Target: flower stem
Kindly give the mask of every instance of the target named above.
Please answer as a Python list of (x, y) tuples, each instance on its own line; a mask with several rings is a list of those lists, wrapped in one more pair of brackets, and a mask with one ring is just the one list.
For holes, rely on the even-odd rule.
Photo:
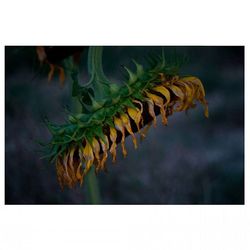
[(87, 190), (87, 198), (89, 203), (92, 204), (100, 204), (101, 202), (100, 192), (98, 182), (95, 173), (94, 168), (92, 167), (89, 172), (87, 176), (84, 178), (86, 178)]
[(89, 46), (88, 59), (88, 72), (91, 78), (89, 83), (91, 84), (95, 94), (95, 99), (101, 99), (104, 95), (106, 89), (109, 88), (109, 81), (105, 75), (103, 71), (102, 60), (103, 49), (102, 46), (91, 46), (90, 48)]
[[(85, 179), (87, 187), (87, 202), (91, 204), (101, 204), (101, 200), (99, 188), (98, 182), (97, 178), (95, 174), (94, 167), (92, 167), (89, 172), (88, 175), (86, 175)], [(73, 102), (72, 109), (76, 112), (81, 112), (81, 105), (78, 99), (77, 98), (73, 98)]]
[[(87, 188), (87, 202), (91, 204), (101, 204), (101, 200), (99, 188), (98, 182), (97, 178), (95, 174), (94, 167), (92, 167), (89, 172), (87, 176), (86, 174), (85, 180)], [(81, 105), (78, 99), (76, 98), (72, 98), (73, 102), (72, 109), (76, 112), (81, 112)]]

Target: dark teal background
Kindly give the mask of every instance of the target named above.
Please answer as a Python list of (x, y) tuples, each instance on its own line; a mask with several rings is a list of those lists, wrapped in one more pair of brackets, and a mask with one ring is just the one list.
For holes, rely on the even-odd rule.
[[(187, 56), (190, 61), (181, 68), (181, 74), (198, 76), (202, 81), (206, 91), (210, 114), (209, 120), (204, 117), (201, 105), (185, 114), (180, 112), (169, 117), (169, 124), (166, 128), (161, 124), (159, 118), (157, 129), (151, 128), (148, 135), (136, 151), (134, 150), (130, 138), (127, 143), (128, 157), (123, 159), (120, 148), (118, 154), (118, 162), (114, 165), (108, 160), (109, 174), (102, 173), (98, 175), (98, 180), (103, 204), (244, 204), (244, 47), (236, 46), (194, 46), (188, 47), (165, 47), (166, 54), (170, 55), (174, 53)], [(50, 84), (47, 82), (48, 66), (40, 68), (36, 55), (34, 47), (15, 47), (6, 47), (5, 52), (6, 64), (5, 91), (5, 204), (87, 204), (86, 186), (70, 190), (61, 191), (57, 182), (55, 169), (54, 165), (39, 159), (38, 146), (35, 142), (36, 139), (49, 140), (50, 136), (42, 121), (44, 116), (55, 122), (62, 122), (65, 117), (63, 109), (65, 105), (70, 106), (70, 79), (68, 79), (64, 88), (60, 88), (59, 82), (56, 76)], [(128, 47), (104, 47), (104, 68), (109, 78), (122, 83), (123, 73), (122, 65), (133, 67), (130, 59), (135, 58), (139, 62), (143, 62), (148, 53), (161, 53), (161, 47)], [(81, 67), (81, 79), (87, 82), (86, 61), (87, 51), (83, 51)]]

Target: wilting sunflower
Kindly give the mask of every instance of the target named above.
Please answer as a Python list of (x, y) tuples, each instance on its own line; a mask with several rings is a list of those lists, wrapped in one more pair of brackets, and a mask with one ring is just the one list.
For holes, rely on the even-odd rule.
[(78, 85), (75, 75), (72, 74), (74, 82), (73, 88), (74, 96), (77, 96), (82, 105), (82, 112), (77, 114), (70, 114), (67, 123), (63, 125), (54, 125), (47, 121), (47, 125), (53, 136), (51, 141), (48, 146), (50, 160), (55, 161), (58, 179), (62, 189), (64, 186), (73, 187), (78, 183), (83, 184), (84, 178), (93, 166), (95, 169), (96, 173), (107, 168), (106, 163), (109, 154), (114, 163), (116, 161), (117, 147), (120, 142), (122, 153), (126, 158), (127, 154), (125, 143), (127, 136), (131, 136), (135, 149), (139, 146), (135, 134), (138, 132), (141, 138), (144, 138), (148, 129), (152, 124), (155, 128), (157, 124), (156, 116), (160, 114), (163, 125), (168, 125), (168, 117), (175, 112), (186, 111), (191, 108), (195, 107), (198, 100), (204, 107), (204, 115), (208, 118), (208, 107), (205, 98), (205, 92), (202, 82), (197, 77), (189, 76), (182, 77), (178, 75), (176, 69), (168, 64), (162, 59), (152, 66), (146, 69), (141, 65), (135, 62), (136, 69), (135, 73), (126, 68), (128, 75), (128, 79), (122, 86), (112, 83), (107, 83), (106, 79), (102, 79), (103, 88), (102, 91), (92, 87), (82, 87)]
[(42, 65), (44, 63), (49, 65), (50, 69), (50, 70), (48, 74), (48, 81), (51, 81), (55, 73), (56, 70), (57, 72), (58, 70), (60, 83), (63, 85), (65, 80), (65, 70), (63, 64), (62, 66), (62, 61), (69, 56), (73, 56), (74, 63), (78, 64), (80, 59), (80, 55), (86, 46), (36, 46), (36, 52), (39, 60)]

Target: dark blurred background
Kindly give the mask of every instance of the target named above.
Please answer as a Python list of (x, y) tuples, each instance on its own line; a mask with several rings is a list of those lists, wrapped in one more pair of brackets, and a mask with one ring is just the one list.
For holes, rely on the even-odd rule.
[[(118, 160), (114, 166), (109, 159), (108, 163), (109, 173), (100, 173), (97, 177), (100, 190), (102, 204), (244, 204), (244, 47), (230, 46), (217, 47), (213, 46), (193, 46), (187, 47), (165, 47), (166, 54), (170, 56), (174, 53), (188, 57), (189, 62), (181, 68), (181, 75), (194, 75), (201, 79), (205, 87), (209, 104), (210, 118), (205, 119), (201, 105), (185, 114), (184, 112), (175, 114), (169, 118), (169, 125), (165, 128), (158, 119), (157, 129), (151, 128), (146, 138), (139, 146), (138, 150), (134, 150), (130, 138), (127, 143), (128, 155), (125, 160), (121, 155), (121, 150), (119, 145)], [(5, 47), (6, 73), (5, 82), (5, 204), (84, 204), (89, 203), (86, 185), (70, 190), (66, 189), (62, 192), (57, 182), (55, 166), (44, 160), (40, 160), (39, 146), (35, 140), (49, 141), (50, 137), (49, 133), (42, 120), (45, 115), (53, 122), (62, 122), (66, 115), (63, 110), (65, 105), (71, 107), (70, 96), (70, 80), (68, 76), (64, 89), (60, 87), (57, 74), (51, 83), (47, 82), (48, 66), (40, 67), (34, 47)], [(131, 59), (135, 59), (142, 64), (149, 53), (161, 53), (161, 47), (140, 47), (104, 47), (104, 69), (110, 79), (121, 83), (123, 75), (121, 65), (132, 66)], [(82, 53), (80, 77), (83, 83), (87, 81), (86, 61), (87, 51)]]

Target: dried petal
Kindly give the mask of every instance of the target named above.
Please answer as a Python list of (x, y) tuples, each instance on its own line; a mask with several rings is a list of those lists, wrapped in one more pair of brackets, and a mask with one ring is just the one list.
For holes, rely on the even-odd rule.
[[(143, 111), (143, 105), (140, 101), (136, 100), (133, 100), (133, 103), (139, 104), (140, 108), (140, 112), (142, 115)], [(141, 125), (142, 127), (144, 123), (143, 118), (141, 115)]]
[(184, 83), (186, 87), (188, 85), (191, 89), (192, 87), (192, 96), (190, 93), (190, 98), (188, 101), (188, 105), (191, 106), (192, 106), (193, 102), (194, 97), (195, 98), (201, 102), (203, 104), (204, 108), (204, 115), (208, 118), (209, 115), (207, 102), (205, 99), (205, 91), (202, 83), (199, 78), (195, 77), (185, 77), (180, 79), (182, 83)]
[(147, 98), (146, 101), (148, 105), (148, 109), (149, 113), (153, 119), (153, 122), (155, 128), (156, 126), (156, 116), (154, 110), (154, 104), (152, 100)]
[(160, 93), (165, 97), (167, 102), (164, 104), (167, 105), (170, 101), (170, 93), (168, 89), (163, 86), (157, 86), (153, 88), (153, 90)]
[(152, 125), (152, 122), (151, 122), (147, 124), (142, 130), (140, 134), (140, 139), (141, 141), (145, 139), (147, 132), (148, 134), (149, 129)]
[(146, 91), (146, 95), (154, 102), (156, 106), (160, 107), (160, 110), (162, 119), (162, 123), (165, 125), (167, 124), (167, 120), (166, 113), (163, 102), (163, 99), (160, 97), (154, 94), (147, 92)]
[(134, 108), (128, 107), (127, 110), (128, 113), (131, 118), (132, 119), (133, 119), (136, 124), (138, 131), (140, 130), (140, 122), (142, 117), (141, 114), (140, 110), (138, 108)]
[(180, 103), (179, 107), (177, 107), (176, 111), (179, 111), (186, 110), (193, 104), (194, 96), (194, 91), (193, 86), (191, 86), (181, 79), (178, 82), (174, 83), (176, 85), (181, 89), (184, 94), (184, 99), (180, 101)]
[(64, 186), (64, 168), (63, 166), (61, 157), (58, 157), (56, 161), (56, 168), (58, 181), (61, 188), (62, 190)]
[(83, 148), (79, 148), (78, 153), (79, 159), (79, 163), (77, 168), (76, 175), (77, 180), (79, 180), (80, 181), (80, 185), (82, 185), (84, 176), (84, 172), (82, 170), (81, 172), (83, 161)]
[(125, 131), (123, 123), (121, 119), (117, 117), (114, 117), (114, 123), (117, 130), (118, 130), (122, 133), (122, 137), (121, 144), (123, 156), (125, 157), (127, 156), (127, 152), (125, 146)]
[(86, 144), (83, 150), (83, 156), (85, 160), (86, 163), (85, 164), (84, 174), (86, 174), (90, 169), (94, 161), (94, 156), (92, 148), (89, 142), (86, 139)]
[(100, 145), (97, 139), (95, 138), (93, 138), (92, 143), (92, 147), (94, 155), (97, 161), (97, 169), (99, 168), (100, 164), (100, 154), (99, 156), (100, 152)]
[(100, 141), (103, 153), (103, 156), (101, 161), (100, 166), (102, 170), (105, 168), (105, 163), (108, 157), (108, 153), (109, 143), (108, 138), (105, 134), (105, 140), (104, 142), (101, 138)]
[(70, 150), (68, 163), (69, 167), (68, 171), (69, 175), (72, 180), (73, 184), (72, 182), (73, 185), (76, 184), (77, 181), (76, 174), (74, 166), (75, 162), (74, 164), (74, 160), (75, 147), (73, 146)]
[(65, 171), (66, 174), (69, 178), (68, 169), (68, 164), (69, 152), (67, 152), (64, 156), (63, 160), (63, 164)]
[(182, 100), (184, 100), (185, 96), (181, 89), (178, 87), (174, 85), (169, 85), (171, 86), (167, 86), (173, 91), (174, 94)]
[(133, 143), (136, 150), (138, 146), (137, 145), (137, 141), (135, 136), (133, 132), (131, 127), (129, 118), (127, 114), (123, 114), (121, 115), (121, 119), (122, 121), (124, 126), (129, 133), (132, 137)]
[(115, 128), (110, 127), (110, 139), (112, 142), (112, 144), (110, 148), (110, 152), (112, 155), (112, 161), (115, 162), (116, 158), (116, 149), (117, 145), (116, 142), (117, 136), (117, 132)]

